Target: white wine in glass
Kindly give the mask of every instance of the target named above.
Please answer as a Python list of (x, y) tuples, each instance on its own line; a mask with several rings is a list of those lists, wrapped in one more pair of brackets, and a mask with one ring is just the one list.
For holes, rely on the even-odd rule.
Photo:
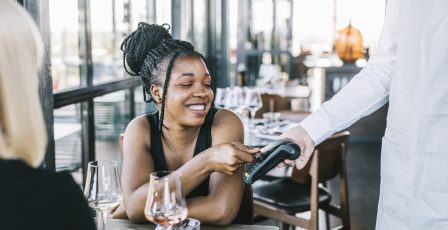
[(181, 176), (178, 172), (162, 171), (150, 173), (150, 177), (148, 193), (145, 209), (145, 217), (150, 221), (158, 225), (156, 229), (161, 229), (165, 230), (170, 229), (182, 229), (176, 225), (178, 225), (186, 218), (188, 213), (186, 203), (183, 192), (181, 182)]
[(122, 199), (122, 192), (117, 167), (117, 163), (114, 161), (93, 161), (88, 163), (88, 168), (86, 180), (86, 184), (84, 188), (84, 194), (90, 207), (97, 211), (97, 229), (101, 230), (105, 228), (107, 215), (111, 209), (119, 205)]

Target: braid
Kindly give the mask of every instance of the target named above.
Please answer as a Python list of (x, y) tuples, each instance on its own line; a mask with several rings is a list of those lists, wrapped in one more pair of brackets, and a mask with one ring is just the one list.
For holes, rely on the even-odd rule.
[[(152, 99), (152, 95), (148, 100), (146, 95), (150, 93), (150, 85), (158, 82), (154, 74), (150, 74), (162, 57), (158, 51), (159, 55), (153, 55), (151, 51), (157, 47), (161, 41), (172, 38), (168, 31), (170, 27), (168, 24), (163, 24), (162, 26), (140, 22), (136, 31), (133, 32), (125, 38), (120, 47), (123, 52), (123, 65), (126, 72), (132, 76), (141, 76), (141, 82), (142, 80), (144, 101), (149, 103)], [(143, 66), (149, 66), (149, 72), (145, 73), (141, 70)]]
[(168, 28), (163, 27), (165, 24), (161, 26), (140, 22), (136, 31), (132, 32), (129, 36), (126, 37), (121, 45), (120, 49), (124, 52), (123, 58), (123, 62), (126, 72), (133, 76), (139, 76), (141, 67), (149, 50), (155, 48), (161, 40), (168, 39), (172, 39), (172, 36), (168, 33), (169, 26), (168, 24)]
[(179, 56), (180, 52), (181, 51), (177, 51), (172, 57), (169, 62), (165, 79), (163, 86), (162, 103), (160, 118), (159, 122), (159, 130), (161, 130), (162, 131), (164, 116), (166, 101), (166, 96), (170, 79), (171, 74), (173, 65), (176, 58)]

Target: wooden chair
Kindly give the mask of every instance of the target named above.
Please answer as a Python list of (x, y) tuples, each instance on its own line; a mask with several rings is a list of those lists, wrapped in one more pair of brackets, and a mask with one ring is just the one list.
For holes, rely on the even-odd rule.
[(296, 122), (300, 122), (306, 117), (311, 114), (309, 111), (291, 111), (291, 102), (292, 98), (288, 98), (280, 95), (263, 93), (261, 96), (263, 105), (256, 113), (255, 118), (263, 118), (263, 113), (270, 112), (278, 112), (281, 114), (281, 118), (286, 119), (290, 121)]
[[(327, 229), (329, 229), (329, 214), (335, 215), (342, 220), (342, 225), (336, 229), (350, 229), (350, 223), (348, 197), (346, 165), (346, 151), (349, 134), (349, 132), (342, 132), (334, 135), (317, 146), (308, 164), (299, 172), (295, 167), (291, 177), (283, 178), (263, 184), (253, 186), (254, 192), (254, 210), (256, 215), (266, 217), (281, 222), (283, 226), (283, 230), (288, 229), (290, 225), (297, 226), (307, 229), (317, 230), (319, 222), (319, 209), (324, 210), (326, 214)], [(327, 181), (338, 176), (339, 174), (339, 185), (340, 205), (331, 204), (331, 194), (325, 185)], [(294, 214), (311, 210), (311, 215), (310, 219), (298, 217)]]
[(261, 118), (263, 117), (263, 113), (270, 112), (275, 112), (289, 109), (288, 102), (283, 96), (272, 94), (263, 93), (261, 96), (263, 105), (262, 106), (256, 113), (255, 117), (257, 118)]
[[(254, 210), (253, 193), (252, 186), (250, 185), (245, 185), (244, 187), (243, 194), (239, 211), (233, 222), (233, 224), (237, 224), (252, 225), (254, 222), (253, 218), (254, 216)], [(118, 143), (121, 156), (121, 160), (123, 156), (123, 146), (124, 134), (122, 133), (119, 137)]]

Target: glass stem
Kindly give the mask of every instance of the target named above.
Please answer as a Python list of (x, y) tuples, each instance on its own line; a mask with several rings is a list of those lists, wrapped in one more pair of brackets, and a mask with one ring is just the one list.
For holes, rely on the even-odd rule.
[(98, 211), (97, 212), (97, 229), (99, 230), (103, 230), (107, 229), (105, 228), (107, 216), (108, 215), (108, 211), (102, 211), (104, 212)]
[(250, 112), (251, 116), (250, 123), (251, 123), (251, 127), (255, 127), (255, 119), (256, 111), (258, 110), (253, 111), (252, 109)]

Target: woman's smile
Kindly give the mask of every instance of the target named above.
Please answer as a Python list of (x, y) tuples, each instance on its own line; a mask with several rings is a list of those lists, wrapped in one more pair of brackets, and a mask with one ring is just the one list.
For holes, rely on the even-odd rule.
[(190, 104), (186, 106), (187, 110), (197, 115), (204, 116), (207, 114), (208, 110), (206, 104)]

